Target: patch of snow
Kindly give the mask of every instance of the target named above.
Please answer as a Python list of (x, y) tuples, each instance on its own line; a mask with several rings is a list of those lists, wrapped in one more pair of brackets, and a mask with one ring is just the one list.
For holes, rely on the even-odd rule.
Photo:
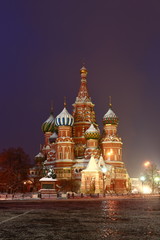
[(88, 129), (87, 129), (85, 133), (95, 132), (99, 132), (98, 131), (94, 126), (92, 123)]
[(112, 109), (109, 109), (107, 113), (105, 114), (103, 118), (105, 119), (108, 118), (117, 118), (116, 114), (114, 113)]
[(58, 180), (56, 179), (50, 178), (44, 177), (39, 180), (40, 182), (43, 181), (53, 181), (51, 182), (56, 181)]
[(93, 156), (90, 158), (90, 160), (85, 170), (82, 170), (86, 172), (93, 171), (99, 171), (97, 172), (101, 171), (100, 167), (97, 165), (96, 160)]
[(40, 152), (34, 157), (37, 158), (43, 158), (45, 156)]

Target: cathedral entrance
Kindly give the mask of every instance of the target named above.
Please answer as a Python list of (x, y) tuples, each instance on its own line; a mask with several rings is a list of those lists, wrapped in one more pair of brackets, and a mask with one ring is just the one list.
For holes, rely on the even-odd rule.
[(90, 187), (90, 193), (95, 193), (95, 177), (93, 177), (91, 178)]

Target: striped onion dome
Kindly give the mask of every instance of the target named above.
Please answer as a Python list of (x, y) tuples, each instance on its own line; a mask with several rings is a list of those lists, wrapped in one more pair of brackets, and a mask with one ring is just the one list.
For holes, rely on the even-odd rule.
[(58, 126), (73, 126), (74, 120), (73, 116), (70, 114), (69, 113), (66, 108), (65, 106), (63, 110), (56, 118), (55, 121), (55, 125)]
[(104, 115), (103, 119), (103, 123), (106, 124), (113, 124), (117, 125), (119, 121), (118, 117), (116, 115), (111, 108), (111, 106), (105, 115)]
[(100, 132), (95, 128), (93, 124), (91, 124), (89, 128), (86, 130), (84, 135), (86, 139), (98, 139), (100, 136)]
[(49, 132), (54, 132), (55, 128), (54, 121), (53, 113), (51, 113), (48, 119), (43, 123), (41, 129), (42, 127), (42, 130), (44, 133)]

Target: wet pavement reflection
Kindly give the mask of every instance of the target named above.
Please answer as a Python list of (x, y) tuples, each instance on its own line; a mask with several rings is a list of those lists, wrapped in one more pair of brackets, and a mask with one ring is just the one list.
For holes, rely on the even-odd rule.
[(50, 239), (61, 240), (65, 239), (76, 240), (80, 239), (89, 240), (107, 239), (112, 240), (135, 240), (139, 239), (146, 240), (160, 240), (160, 230), (159, 226), (160, 220), (160, 197), (155, 198), (127, 199), (115, 199), (89, 200), (81, 201), (83, 200), (55, 201), (38, 201), (0, 202), (0, 239), (17, 239), (15, 240), (24, 239)]

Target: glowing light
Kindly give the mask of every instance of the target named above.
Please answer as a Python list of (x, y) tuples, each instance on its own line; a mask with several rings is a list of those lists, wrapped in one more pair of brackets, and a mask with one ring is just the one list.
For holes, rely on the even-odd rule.
[(103, 167), (102, 170), (103, 173), (106, 173), (107, 172), (107, 168), (105, 167)]
[(140, 179), (143, 183), (146, 179), (145, 176), (141, 176)]
[(113, 153), (113, 150), (111, 148), (110, 150), (107, 154), (109, 158)]
[(154, 178), (154, 181), (158, 183), (160, 180), (160, 176), (159, 178), (158, 176)]
[(151, 163), (148, 161), (144, 163), (145, 168), (146, 167), (150, 166)]
[(144, 186), (143, 188), (143, 192), (144, 194), (148, 194), (152, 193), (152, 189), (148, 186)]
[(131, 193), (138, 194), (138, 192), (139, 192), (137, 188), (135, 188), (131, 191), (133, 192)]

